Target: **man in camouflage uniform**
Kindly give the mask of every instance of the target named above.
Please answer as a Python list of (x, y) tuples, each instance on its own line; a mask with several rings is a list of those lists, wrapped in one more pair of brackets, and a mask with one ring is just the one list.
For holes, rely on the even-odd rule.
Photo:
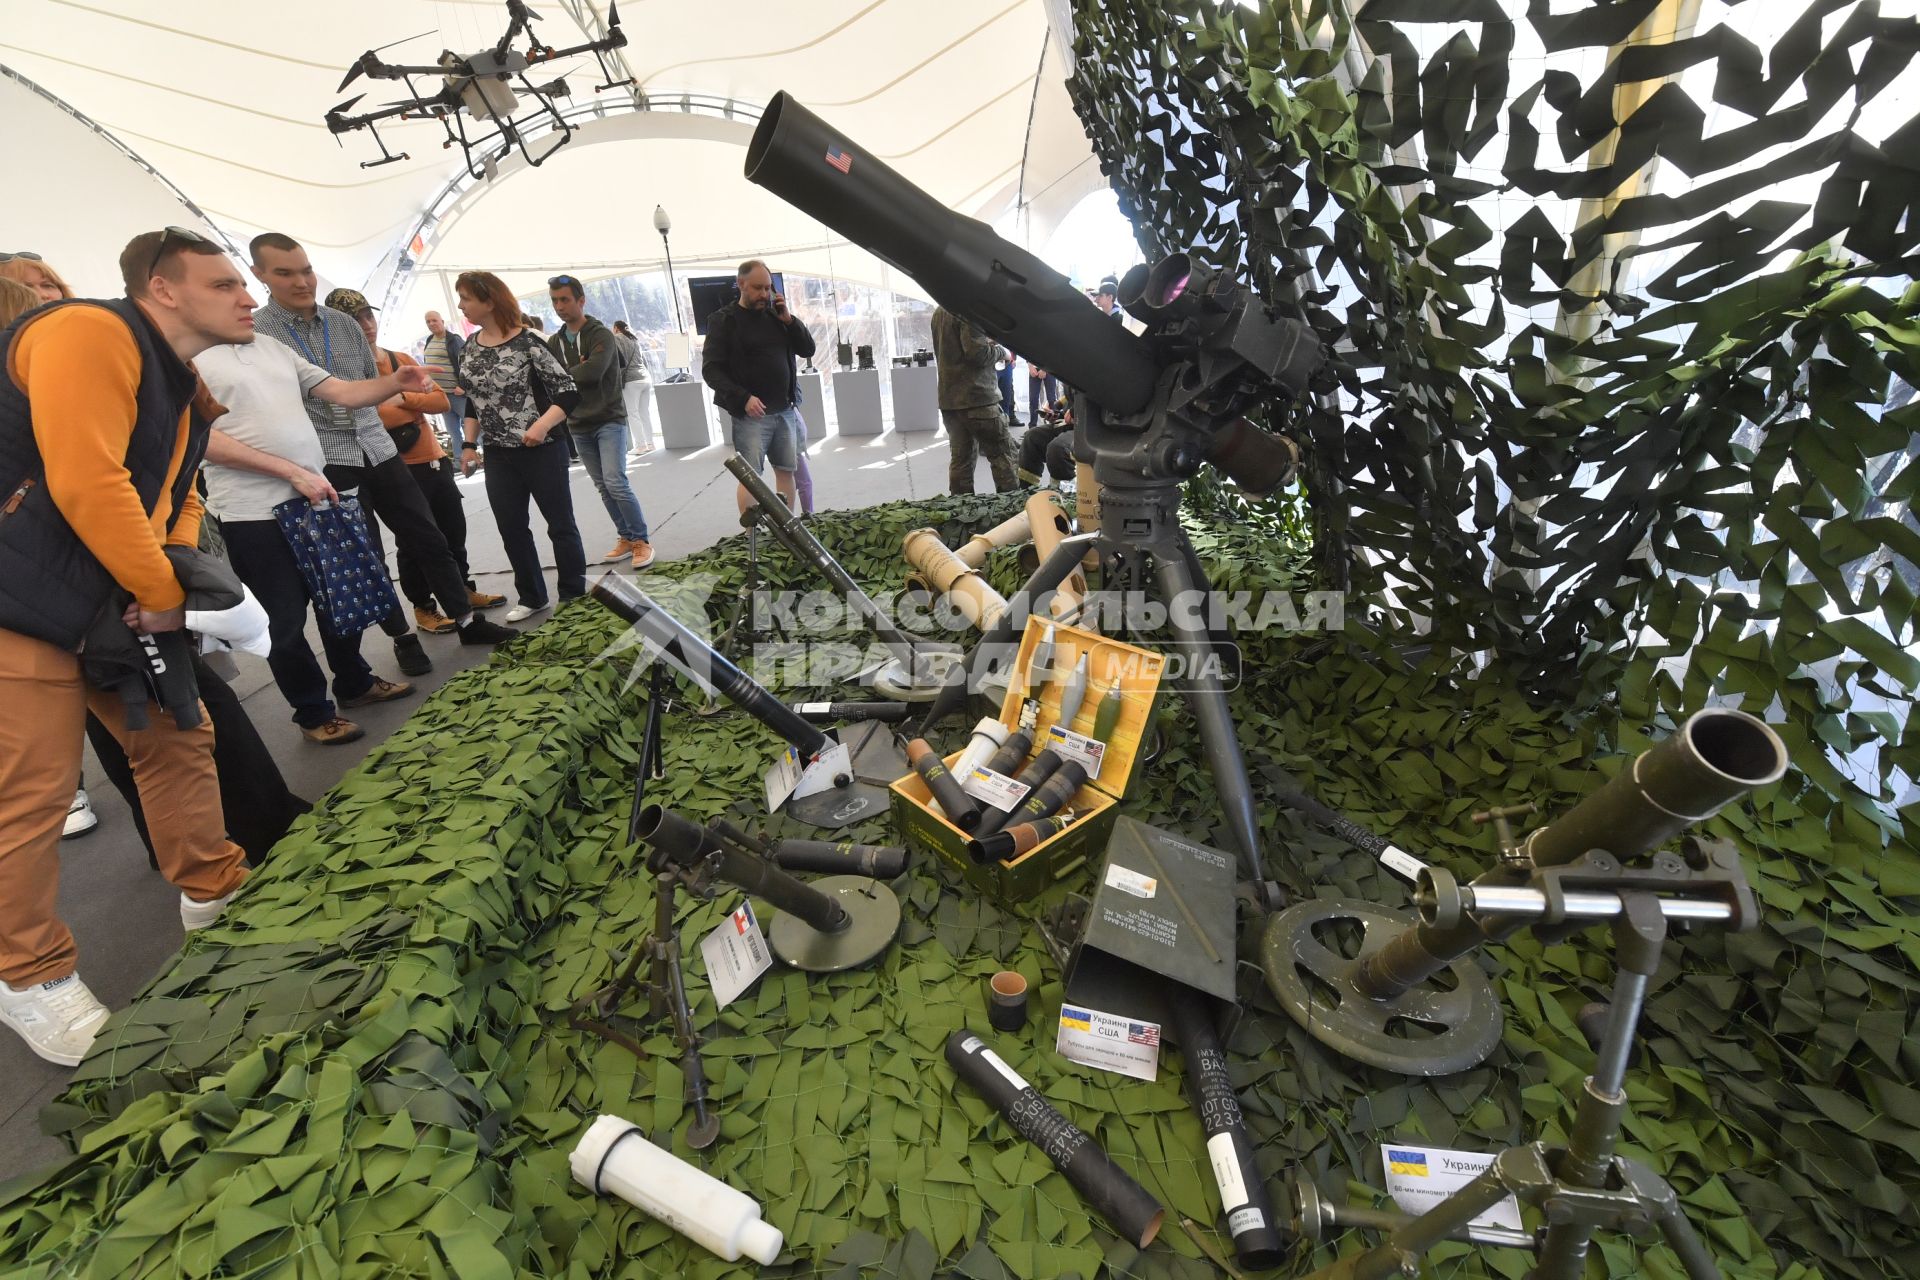
[(932, 317), (932, 340), (938, 368), (938, 402), (950, 442), (949, 482), (952, 493), (973, 493), (977, 454), (986, 454), (996, 491), (1011, 490), (1019, 486), (995, 368), (996, 344), (977, 326), (940, 307)]

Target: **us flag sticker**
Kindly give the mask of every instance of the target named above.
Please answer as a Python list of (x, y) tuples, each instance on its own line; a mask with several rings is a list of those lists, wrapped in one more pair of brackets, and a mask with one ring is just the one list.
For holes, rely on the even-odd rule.
[(824, 157), (826, 163), (845, 174), (849, 172), (852, 158), (849, 154), (845, 152), (836, 145), (829, 145)]

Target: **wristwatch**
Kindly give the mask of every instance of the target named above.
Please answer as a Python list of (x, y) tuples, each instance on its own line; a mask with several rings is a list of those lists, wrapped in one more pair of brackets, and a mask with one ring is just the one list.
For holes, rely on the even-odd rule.
[(462, 449), (472, 449), (477, 450), (479, 447), (478, 443), (473, 441), (462, 441)]

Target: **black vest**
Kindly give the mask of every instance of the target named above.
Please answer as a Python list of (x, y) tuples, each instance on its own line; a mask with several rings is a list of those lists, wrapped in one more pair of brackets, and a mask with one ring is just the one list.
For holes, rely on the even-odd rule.
[(117, 314), (129, 328), (142, 356), (135, 419), (124, 462), (145, 510), (152, 514), (163, 500), (169, 502), (169, 528), (189, 495), (206, 446), (208, 427), (197, 421), (189, 435), (188, 450), (170, 494), (163, 494), (182, 416), (191, 402), (198, 381), (192, 368), (176, 356), (141, 310), (130, 300), (63, 300), (29, 312), (0, 335), (0, 627), (77, 652), (89, 627), (109, 603), (123, 609), (127, 595), (78, 537), (48, 495), (43, 464), (32, 430), (32, 410), (26, 393), (11, 377), (10, 347), (17, 334), (62, 306), (100, 306)]

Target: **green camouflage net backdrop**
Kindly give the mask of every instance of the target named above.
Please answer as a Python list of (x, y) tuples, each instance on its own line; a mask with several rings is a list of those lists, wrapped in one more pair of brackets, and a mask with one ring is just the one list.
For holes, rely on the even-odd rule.
[[(687, 973), (725, 1136), (700, 1161), (759, 1199), (790, 1245), (774, 1268), (724, 1264), (618, 1200), (596, 1200), (570, 1179), (566, 1154), (594, 1114), (623, 1114), (685, 1155), (680, 1075), (663, 1034), (645, 1062), (564, 1024), (568, 1001), (601, 984), (652, 922), (652, 880), (623, 838), (645, 707), (611, 614), (582, 601), (442, 689), (301, 822), (226, 915), (113, 1021), (43, 1123), (76, 1144), (72, 1160), (0, 1188), (0, 1274), (40, 1277), (718, 1277), (722, 1276), (1202, 1278), (1227, 1246), (1198, 1123), (1184, 1099), (1177, 1051), (1150, 1085), (1073, 1067), (1050, 1051), (1062, 984), (1030, 917), (989, 906), (947, 872), (918, 865), (899, 883), (907, 918), (898, 945), (871, 970), (815, 979), (780, 970), (718, 1015), (697, 957)], [(1671, 1177), (1731, 1277), (1895, 1275), (1920, 1246), (1911, 1197), (1920, 1142), (1920, 1040), (1913, 1025), (1920, 924), (1896, 897), (1920, 891), (1912, 849), (1884, 854), (1879, 828), (1809, 811), (1785, 783), (1705, 824), (1748, 849), (1767, 921), (1755, 934), (1672, 944), (1645, 1017), (1649, 1063), (1633, 1072), (1625, 1151)], [(1466, 817), (1495, 796), (1562, 811), (1624, 762), (1617, 753), (1589, 766), (1603, 733), (1630, 750), (1645, 744), (1634, 727), (1594, 718), (1574, 726), (1491, 677), (1466, 686), (1405, 668), (1363, 629), (1245, 637), (1247, 680), (1232, 700), (1253, 767), (1269, 861), (1295, 895), (1335, 892), (1405, 908), (1406, 890), (1367, 858), (1293, 820), (1276, 793), (1297, 782), (1393, 840), (1465, 876), (1491, 852)], [(1311, 1176), (1330, 1194), (1374, 1194), (1378, 1142), (1423, 1140), (1477, 1150), (1562, 1131), (1591, 1056), (1571, 1014), (1609, 985), (1604, 929), (1546, 948), (1525, 938), (1482, 957), (1508, 1007), (1504, 1044), (1482, 1068), (1420, 1082), (1359, 1068), (1320, 1048), (1271, 1003), (1254, 971), (1242, 968), (1246, 1013), (1229, 1050), (1265, 1172)], [(1034, 983), (1036, 1012), (1026, 1035), (993, 1037), (1005, 1055), (1173, 1210), (1161, 1239), (1142, 1254), (1113, 1237), (1045, 1161), (951, 1078), (939, 1046), (957, 1025), (984, 1030), (984, 978), (1006, 966)], [(693, 816), (753, 818), (774, 735), (737, 711), (705, 719), (680, 706), (667, 723), (665, 801)], [(1011, 514), (1016, 498), (947, 498), (813, 518), (815, 532), (871, 591), (898, 587), (902, 534), (932, 524), (952, 543)], [(1311, 548), (1200, 501), (1188, 527), (1219, 588), (1263, 592), (1311, 587)], [(1183, 709), (1162, 704), (1171, 744), (1124, 805), (1140, 819), (1222, 845), (1214, 790)], [(738, 538), (647, 575), (647, 589), (690, 621), (720, 615), (745, 572)], [(1668, 1255), (1603, 1238), (1594, 1265), (1610, 1274), (1678, 1275)], [(1519, 1254), (1439, 1252), (1441, 1275), (1520, 1275)], [(762, 561), (773, 588), (814, 586), (806, 569), (778, 550)], [(681, 917), (689, 947), (736, 899), (726, 892)], [(1003, 591), (1020, 578), (1013, 552), (988, 565)], [(1244, 918), (1241, 958), (1254, 961), (1259, 921)], [(888, 838), (878, 820), (845, 831), (854, 840)]]
[[(1102, 0), (1078, 4), (1073, 100), (1148, 257), (1187, 250), (1301, 310), (1337, 354), (1342, 394), (1269, 415), (1304, 442), (1322, 563), (1397, 631), (1419, 630), (1449, 667), (1495, 657), (1533, 696), (1578, 709), (1615, 696), (1632, 719), (1678, 718), (1723, 695), (1776, 722), (1800, 771), (1883, 826), (1920, 780), (1920, 735), (1910, 711), (1920, 672), (1914, 600), (1920, 587), (1919, 451), (1911, 203), (1920, 196), (1920, 118), (1904, 114), (1876, 148), (1850, 129), (1863, 111), (1912, 113), (1913, 99), (1891, 90), (1920, 45), (1914, 21), (1853, 0), (1556, 2), (1479, 0)], [(1647, 189), (1638, 175), (1655, 162), (1691, 181), (1682, 195)], [(1793, 17), (1769, 49), (1742, 34), (1748, 20)], [(1646, 254), (1664, 267), (1626, 292), (1621, 279)], [(1776, 184), (1801, 177), (1810, 197), (1798, 203), (1772, 198)], [(1579, 202), (1559, 226), (1536, 198)]]

